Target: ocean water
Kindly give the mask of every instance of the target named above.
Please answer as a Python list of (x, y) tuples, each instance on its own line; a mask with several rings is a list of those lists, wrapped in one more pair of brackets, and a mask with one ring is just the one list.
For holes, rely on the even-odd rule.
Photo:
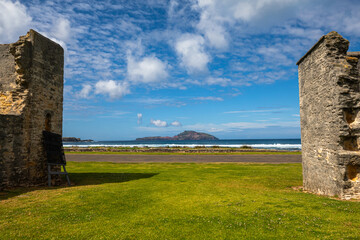
[(251, 146), (252, 148), (265, 149), (292, 150), (301, 150), (301, 139), (239, 139), (237, 140), (234, 139), (230, 140), (192, 141), (105, 141), (83, 142), (76, 143), (72, 142), (63, 142), (64, 147), (76, 146), (79, 147), (165, 147), (167, 146), (172, 147), (176, 146), (187, 147), (203, 146), (208, 147), (216, 146), (223, 147), (232, 147), (239, 148), (243, 146)]

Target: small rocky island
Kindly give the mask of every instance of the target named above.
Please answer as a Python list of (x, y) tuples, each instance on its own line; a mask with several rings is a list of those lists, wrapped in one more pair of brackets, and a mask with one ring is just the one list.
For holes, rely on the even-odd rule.
[(217, 138), (209, 134), (199, 132), (191, 131), (185, 131), (173, 137), (161, 137), (159, 136), (151, 137), (137, 138), (136, 141), (144, 141), (163, 140), (177, 141), (184, 140), (220, 140)]
[(62, 138), (63, 142), (92, 142), (94, 141), (90, 139), (82, 140), (80, 138), (70, 137), (64, 137)]

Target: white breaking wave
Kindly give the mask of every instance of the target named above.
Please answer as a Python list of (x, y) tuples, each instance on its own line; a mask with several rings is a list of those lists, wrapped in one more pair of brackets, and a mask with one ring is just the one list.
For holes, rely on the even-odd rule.
[(276, 144), (278, 143), (270, 144), (165, 144), (167, 143), (161, 144), (128, 144), (130, 145), (124, 144), (93, 144), (81, 145), (66, 143), (64, 143), (64, 147), (85, 147), (83, 148), (90, 147), (141, 147), (139, 148), (148, 147), (188, 147), (193, 148), (198, 146), (211, 147), (216, 146), (220, 147), (239, 148), (245, 146), (249, 146), (253, 148), (264, 149), (301, 149), (301, 144)]

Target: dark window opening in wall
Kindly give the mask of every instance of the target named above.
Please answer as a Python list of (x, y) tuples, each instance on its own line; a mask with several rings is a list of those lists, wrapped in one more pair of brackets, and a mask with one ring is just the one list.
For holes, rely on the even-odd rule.
[(45, 131), (51, 132), (51, 115), (49, 112), (47, 115), (46, 113), (45, 122)]
[(347, 169), (347, 178), (352, 181), (357, 181), (359, 179), (360, 167), (359, 165), (348, 165), (346, 171)]
[(359, 149), (358, 143), (357, 141), (357, 137), (355, 136), (347, 136), (349, 137), (344, 137), (342, 138), (343, 142), (343, 146), (344, 150), (353, 151), (358, 151)]
[(358, 109), (346, 108), (348, 109), (344, 109), (344, 113), (345, 119), (349, 125), (350, 124), (353, 123), (356, 119), (357, 114), (359, 111), (359, 109)]

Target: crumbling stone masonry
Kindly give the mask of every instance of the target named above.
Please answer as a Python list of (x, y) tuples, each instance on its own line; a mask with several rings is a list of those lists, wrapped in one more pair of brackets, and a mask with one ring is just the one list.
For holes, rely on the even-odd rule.
[(17, 42), (12, 44), (0, 44), (0, 190), (9, 187), (38, 185), (45, 184), (47, 180), (47, 168), (45, 154), (42, 141), (42, 131), (47, 130), (55, 133), (62, 134), (63, 72), (64, 53), (62, 47), (56, 43), (46, 38), (33, 30), (30, 30), (25, 36), (21, 36)]
[(299, 70), (300, 111), (301, 123), (302, 157), (303, 171), (303, 185), (305, 190), (318, 194), (332, 196), (338, 196), (343, 199), (360, 198), (360, 92), (359, 63), (360, 52), (347, 52), (350, 43), (336, 32), (330, 32), (319, 40), (297, 63)]

